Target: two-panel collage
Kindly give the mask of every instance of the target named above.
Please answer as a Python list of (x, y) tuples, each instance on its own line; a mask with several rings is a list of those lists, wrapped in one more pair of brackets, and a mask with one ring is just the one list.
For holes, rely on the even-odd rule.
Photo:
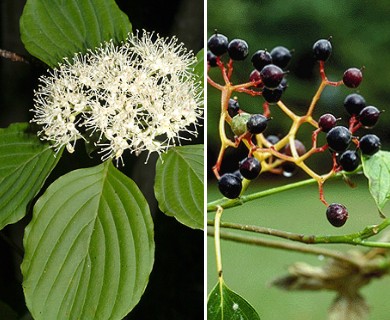
[(138, 2), (130, 0), (0, 0), (0, 320), (390, 320), (389, 294), (390, 280), (390, 142), (390, 61), (390, 7), (388, 1), (337, 0), (175, 0)]

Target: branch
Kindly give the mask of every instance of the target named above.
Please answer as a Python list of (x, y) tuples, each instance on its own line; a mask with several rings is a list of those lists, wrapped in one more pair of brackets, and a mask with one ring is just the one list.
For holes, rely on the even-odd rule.
[[(386, 242), (366, 241), (365, 240), (379, 233), (390, 225), (390, 218), (388, 218), (379, 224), (365, 227), (362, 231), (350, 234), (333, 236), (327, 235), (308, 235), (293, 233), (275, 229), (251, 225), (246, 225), (237, 223), (223, 222), (219, 223), (221, 228), (233, 229), (238, 230), (275, 236), (281, 238), (308, 244), (318, 244), (322, 243), (327, 244), (348, 244), (382, 248), (390, 248), (390, 243)], [(214, 226), (214, 220), (208, 220), (208, 226)]]
[[(219, 235), (221, 239), (242, 243), (253, 245), (266, 247), (298, 252), (316, 255), (321, 255), (336, 259), (340, 261), (345, 261), (354, 265), (361, 268), (361, 261), (352, 257), (347, 255), (341, 251), (331, 250), (323, 248), (310, 246), (301, 244), (297, 244), (280, 241), (261, 239), (257, 237), (236, 234), (234, 233), (221, 230)], [(214, 228), (208, 227), (207, 232), (208, 236), (214, 236)]]

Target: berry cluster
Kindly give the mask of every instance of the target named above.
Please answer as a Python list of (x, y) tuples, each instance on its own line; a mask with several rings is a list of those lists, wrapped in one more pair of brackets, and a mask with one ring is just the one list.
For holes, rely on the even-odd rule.
[[(322, 81), (304, 115), (300, 116), (291, 111), (281, 100), (283, 92), (287, 89), (286, 69), (292, 57), (291, 51), (282, 46), (277, 46), (269, 52), (265, 50), (258, 50), (250, 57), (254, 68), (249, 75), (249, 81), (241, 84), (233, 84), (231, 80), (234, 62), (246, 59), (249, 54), (248, 43), (241, 39), (235, 39), (229, 42), (228, 38), (216, 31), (208, 40), (208, 69), (218, 67), (221, 71), (224, 82), (222, 86), (208, 77), (209, 84), (221, 91), (222, 103), (220, 124), (221, 146), (218, 158), (213, 171), (218, 180), (219, 189), (224, 196), (231, 199), (238, 198), (249, 181), (255, 179), (262, 172), (280, 173), (290, 177), (298, 166), (318, 182), (320, 199), (327, 207), (326, 217), (335, 228), (344, 225), (348, 217), (348, 210), (344, 205), (336, 203), (328, 204), (324, 197), (323, 186), (325, 181), (339, 171), (351, 172), (359, 167), (361, 155), (372, 156), (381, 148), (380, 138), (373, 134), (361, 134), (357, 130), (375, 127), (380, 115), (378, 108), (366, 104), (364, 97), (357, 93), (351, 93), (344, 99), (344, 107), (350, 117), (344, 126), (341, 119), (330, 113), (323, 114), (316, 121), (313, 115), (317, 103), (325, 87), (344, 85), (349, 88), (357, 88), (363, 80), (362, 69), (350, 68), (345, 71), (341, 81), (329, 81), (325, 72), (325, 63), (331, 55), (332, 51), (331, 39), (321, 39), (313, 44), (313, 56), (319, 63), (319, 71)], [(271, 114), (271, 105), (277, 105), (292, 121), (290, 129), (284, 137), (265, 134)], [(219, 174), (225, 151), (228, 147), (237, 148), (240, 143), (244, 143), (248, 149), (248, 156), (238, 163), (238, 172)], [(308, 157), (330, 150), (333, 159), (330, 170), (325, 174), (318, 174), (305, 163)], [(236, 92), (263, 97), (263, 109), (260, 113), (250, 114), (242, 109), (237, 98), (232, 95)], [(307, 148), (296, 137), (300, 127), (306, 123), (313, 127), (311, 148)], [(232, 140), (227, 137), (225, 129), (227, 123), (235, 136)], [(318, 137), (321, 133), (326, 136), (326, 144), (318, 146)]]

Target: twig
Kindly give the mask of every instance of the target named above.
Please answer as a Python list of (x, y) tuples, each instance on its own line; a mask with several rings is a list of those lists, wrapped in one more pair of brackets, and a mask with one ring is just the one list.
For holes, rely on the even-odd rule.
[(13, 52), (8, 51), (3, 49), (0, 49), (0, 57), (2, 57), (10, 60), (14, 62), (22, 62), (27, 64), (31, 63), (29, 61), (22, 56), (17, 54)]

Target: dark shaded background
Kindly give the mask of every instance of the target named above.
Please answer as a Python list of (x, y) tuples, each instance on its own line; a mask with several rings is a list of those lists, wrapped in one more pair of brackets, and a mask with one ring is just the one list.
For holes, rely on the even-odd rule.
[[(151, 275), (149, 284), (140, 302), (126, 319), (135, 319), (140, 320), (157, 319), (203, 319), (203, 264), (203, 232), (193, 230), (183, 226), (174, 219), (166, 216), (159, 211), (153, 192), (153, 180), (156, 157), (150, 159), (148, 165), (143, 165), (145, 158), (137, 159), (130, 157), (125, 159), (126, 165), (123, 171), (135, 180), (147, 198), (154, 216), (156, 249), (155, 265)], [(198, 0), (142, 1), (129, 1), (121, 0), (116, 2), (122, 10), (127, 13), (134, 29), (156, 30), (161, 36), (175, 35), (190, 49), (197, 53), (203, 46), (203, 1)], [(0, 232), (0, 319), (17, 319), (30, 319), (25, 306), (21, 283), (20, 265), (23, 252), (21, 250), (24, 227), (31, 217), (27, 216), (24, 220), (14, 225), (8, 226)], [(13, 62), (0, 58), (0, 127), (7, 127), (10, 123), (28, 121), (31, 116), (28, 110), (32, 108), (33, 91), (37, 84), (37, 78), (45, 71), (36, 66)], [(0, 0), (0, 48), (22, 54), (27, 54), (20, 40), (19, 31), (19, 19), (26, 1)], [(77, 168), (90, 166), (97, 163), (87, 157), (75, 157), (66, 153), (48, 180), (47, 185), (60, 175)], [(200, 135), (195, 143), (203, 143), (203, 134)], [(75, 154), (86, 153), (79, 147)]]

